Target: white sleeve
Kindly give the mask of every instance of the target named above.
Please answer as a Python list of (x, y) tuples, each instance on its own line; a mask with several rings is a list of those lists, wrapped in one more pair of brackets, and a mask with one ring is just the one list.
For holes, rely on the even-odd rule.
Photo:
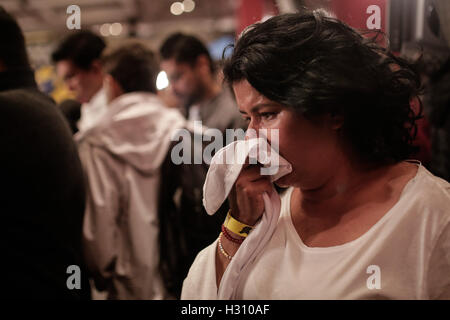
[(217, 293), (216, 274), (216, 269), (215, 265), (217, 240), (215, 242), (201, 251), (197, 256), (192, 265), (186, 278), (183, 283), (181, 298), (183, 300), (214, 300), (218, 299)]
[(440, 300), (444, 299), (446, 300), (450, 299), (450, 220), (443, 229), (435, 245), (430, 257), (427, 275), (428, 298), (434, 300), (438, 299)]
[(114, 269), (114, 264), (117, 257), (118, 243), (118, 227), (117, 222), (120, 209), (120, 190), (117, 189), (121, 185), (117, 180), (119, 179), (118, 172), (118, 164), (106, 151), (88, 144), (79, 145), (79, 154), (84, 167), (87, 184), (86, 207), (83, 228), (83, 248), (87, 266), (94, 277), (97, 288), (104, 291), (106, 285), (105, 280), (111, 279)]

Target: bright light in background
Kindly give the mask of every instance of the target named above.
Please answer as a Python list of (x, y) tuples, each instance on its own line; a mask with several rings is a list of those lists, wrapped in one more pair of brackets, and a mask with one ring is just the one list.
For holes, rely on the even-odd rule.
[(156, 84), (157, 90), (162, 90), (168, 87), (169, 83), (169, 81), (167, 75), (164, 71), (160, 71), (157, 77)]
[(116, 23), (109, 24), (111, 23), (106, 23), (100, 26), (100, 34), (105, 37), (112, 36), (117, 36), (121, 34), (123, 30), (123, 27), (121, 23), (116, 22)]
[(184, 12), (188, 12), (186, 13), (192, 12), (195, 8), (195, 2), (192, 0), (183, 0), (183, 2), (173, 2), (170, 8), (170, 12), (174, 15), (180, 15)]
[(103, 24), (100, 28), (100, 34), (105, 37), (106, 37), (110, 35), (110, 29), (111, 25), (108, 23)]
[(182, 3), (184, 8), (184, 12), (192, 12), (195, 8), (195, 2), (192, 0), (184, 0)]
[(183, 13), (184, 9), (184, 7), (183, 3), (179, 2), (175, 2), (171, 5), (170, 10), (173, 15), (181, 15)]
[(116, 22), (116, 23), (111, 24), (111, 26), (109, 28), (109, 33), (114, 36), (117, 36), (121, 34), (122, 30), (123, 29), (121, 24)]

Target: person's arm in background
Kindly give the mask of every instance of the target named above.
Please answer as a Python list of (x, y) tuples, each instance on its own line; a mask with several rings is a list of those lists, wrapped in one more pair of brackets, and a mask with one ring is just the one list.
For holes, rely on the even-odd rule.
[(79, 147), (79, 151), (85, 174), (87, 187), (86, 208), (83, 229), (83, 249), (87, 266), (94, 279), (96, 287), (101, 291), (107, 289), (108, 283), (113, 274), (118, 250), (118, 230), (117, 221), (120, 209), (120, 192), (117, 188), (119, 176), (111, 169), (118, 166), (107, 152), (99, 148), (94, 147), (86, 143), (82, 143)]

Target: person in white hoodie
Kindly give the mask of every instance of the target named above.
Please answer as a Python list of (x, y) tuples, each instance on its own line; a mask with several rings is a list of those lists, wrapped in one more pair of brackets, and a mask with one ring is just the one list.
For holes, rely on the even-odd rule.
[(159, 262), (158, 232), (159, 228), (158, 213), (158, 195), (161, 179), (160, 168), (168, 153), (171, 143), (171, 137), (175, 130), (185, 125), (185, 120), (178, 111), (165, 107), (156, 95), (156, 78), (158, 67), (154, 54), (142, 44), (133, 42), (105, 52), (102, 58), (102, 64), (105, 72), (104, 85), (109, 102), (108, 110), (95, 126), (77, 136), (80, 155), (88, 182), (87, 206), (83, 230), (84, 251), (88, 267), (93, 276), (97, 289), (108, 291), (108, 299), (165, 299), (170, 297), (165, 288), (158, 268)]

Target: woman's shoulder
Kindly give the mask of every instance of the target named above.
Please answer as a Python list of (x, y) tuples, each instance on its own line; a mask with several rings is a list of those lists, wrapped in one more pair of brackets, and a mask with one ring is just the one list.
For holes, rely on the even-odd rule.
[(413, 178), (417, 180), (417, 185), (416, 192), (423, 196), (419, 198), (432, 205), (437, 206), (441, 206), (445, 209), (450, 213), (450, 183), (443, 179), (439, 177), (434, 175), (423, 166), (421, 165), (415, 178)]
[(411, 210), (420, 214), (421, 218), (426, 220), (431, 219), (437, 223), (443, 225), (450, 223), (450, 183), (441, 178), (437, 177), (427, 170), (424, 166), (420, 165), (417, 175), (412, 179), (407, 187), (405, 187), (410, 189), (404, 191), (404, 206), (408, 206)]
[(217, 299), (217, 293), (215, 261), (215, 255), (218, 240), (217, 239), (212, 244), (202, 250), (197, 256), (192, 264), (187, 276), (183, 283), (181, 298), (182, 300), (191, 299), (201, 300), (208, 299)]

